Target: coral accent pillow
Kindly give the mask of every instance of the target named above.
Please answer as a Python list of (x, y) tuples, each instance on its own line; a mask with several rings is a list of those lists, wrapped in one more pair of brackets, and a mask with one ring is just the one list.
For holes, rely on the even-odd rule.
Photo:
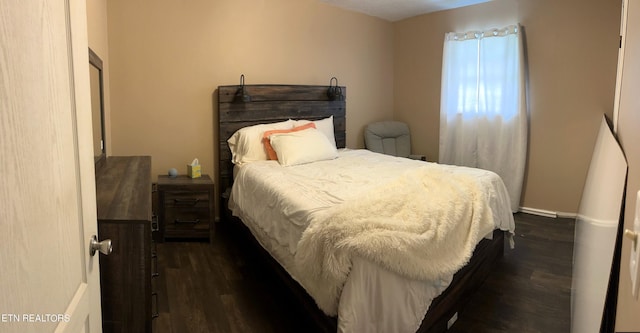
[(262, 142), (263, 144), (269, 160), (278, 160), (277, 154), (273, 148), (270, 142), (270, 136), (273, 134), (278, 134), (295, 132), (311, 128), (316, 128), (315, 123), (309, 123), (304, 125), (292, 128), (293, 129), (280, 129), (265, 131), (263, 134)]

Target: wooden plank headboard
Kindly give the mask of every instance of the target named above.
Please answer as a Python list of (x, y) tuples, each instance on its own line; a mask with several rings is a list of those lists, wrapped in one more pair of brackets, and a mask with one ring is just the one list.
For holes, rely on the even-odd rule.
[(344, 98), (339, 100), (330, 101), (327, 95), (328, 86), (298, 85), (245, 85), (244, 89), (251, 97), (251, 102), (233, 102), (234, 96), (240, 87), (239, 85), (218, 86), (218, 104), (219, 118), (218, 127), (219, 163), (218, 167), (219, 179), (216, 187), (221, 195), (223, 205), (233, 182), (233, 165), (231, 161), (231, 153), (227, 141), (235, 131), (244, 127), (257, 124), (284, 121), (288, 119), (298, 119), (317, 120), (333, 115), (336, 144), (338, 148), (344, 148), (346, 144), (346, 87), (341, 87)]

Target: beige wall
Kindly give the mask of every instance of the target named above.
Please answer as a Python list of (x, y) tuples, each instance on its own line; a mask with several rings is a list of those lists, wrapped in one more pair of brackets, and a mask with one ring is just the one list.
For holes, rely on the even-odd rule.
[(395, 118), (410, 123), (414, 153), (426, 154), (428, 158), (438, 160), (440, 81), (444, 33), (451, 31), (462, 31), (501, 27), (518, 22), (524, 26), (529, 66), (530, 139), (527, 170), (521, 206), (561, 213), (577, 213), (579, 203), (601, 117), (604, 112), (611, 117), (613, 108), (621, 5), (620, 1), (536, 0), (497, 0), (470, 7), (428, 14), (395, 23), (394, 101)]
[(98, 54), (109, 63), (109, 86), (107, 143), (110, 155), (128, 155), (147, 154), (153, 156), (153, 174), (164, 174), (173, 166), (184, 174), (186, 163), (199, 156), (205, 173), (215, 174), (213, 141), (216, 136), (213, 93), (218, 85), (238, 84), (240, 73), (245, 73), (246, 83), (327, 84), (330, 76), (337, 76), (341, 85), (348, 86), (347, 146), (363, 147), (362, 127), (372, 121), (392, 118), (407, 121), (412, 128), (414, 153), (426, 154), (430, 159), (437, 159), (442, 41), (445, 32), (496, 27), (519, 22), (525, 27), (530, 71), (530, 148), (522, 206), (566, 213), (576, 213), (601, 113), (612, 114), (620, 11), (620, 4), (615, 1), (498, 0), (470, 7), (424, 15), (392, 24), (379, 19), (343, 10), (312, 0), (278, 0), (267, 3), (259, 0), (199, 0), (190, 2), (138, 0), (134, 1), (112, 0), (108, 2), (109, 55)]
[(87, 17), (88, 43), (89, 47), (100, 57), (103, 62), (103, 85), (105, 124), (105, 131), (107, 154), (111, 155), (111, 141), (110, 110), (111, 106), (110, 99), (110, 79), (109, 70), (110, 66), (109, 57), (108, 34), (107, 21), (107, 0), (89, 0), (86, 2), (87, 8)]
[(363, 125), (377, 119), (391, 118), (393, 114), (393, 28), (391, 22), (343, 10), (312, 0), (195, 0), (186, 2), (171, 0), (108, 0), (109, 58), (111, 65), (111, 128), (113, 155), (152, 155), (154, 175), (167, 173), (168, 168), (176, 167), (180, 173), (186, 173), (186, 163), (198, 156), (205, 174), (215, 174), (214, 150), (217, 131), (214, 92), (219, 85), (234, 85), (239, 83), (240, 74), (245, 74), (245, 84), (329, 84), (330, 77), (337, 76), (340, 85), (347, 85), (347, 147), (362, 147)]

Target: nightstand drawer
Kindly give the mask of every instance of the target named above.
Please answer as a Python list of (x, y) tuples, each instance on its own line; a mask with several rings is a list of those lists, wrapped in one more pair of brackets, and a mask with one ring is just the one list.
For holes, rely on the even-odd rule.
[(211, 219), (208, 208), (169, 208), (166, 210), (165, 221), (165, 237), (209, 237), (209, 232)]
[(173, 191), (166, 191), (164, 195), (164, 206), (168, 209), (172, 207), (187, 207), (208, 208), (210, 200), (209, 193), (208, 191), (199, 192)]

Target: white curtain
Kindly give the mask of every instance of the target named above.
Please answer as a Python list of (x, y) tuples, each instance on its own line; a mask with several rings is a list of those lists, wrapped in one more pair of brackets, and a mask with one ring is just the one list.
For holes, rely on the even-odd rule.
[(505, 28), (481, 32), (447, 33), (445, 37), (443, 60), (439, 157), (440, 163), (474, 167), (493, 171), (502, 177), (510, 196), (512, 212), (516, 212), (519, 207), (526, 160), (527, 140), (527, 105), (526, 101), (524, 59), (520, 25), (513, 25)]

